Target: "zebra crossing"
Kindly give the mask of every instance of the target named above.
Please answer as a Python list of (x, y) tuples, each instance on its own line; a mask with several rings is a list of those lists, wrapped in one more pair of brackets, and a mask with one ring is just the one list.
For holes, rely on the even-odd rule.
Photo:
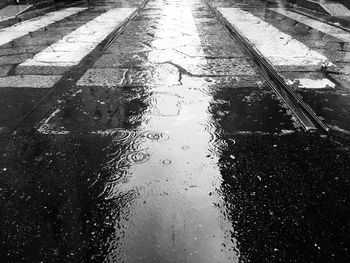
[(136, 10), (135, 8), (115, 8), (117, 9), (112, 9), (92, 20), (66, 36), (65, 37), (36, 55), (32, 58), (20, 64), (19, 66), (60, 66), (67, 67), (76, 65), (102, 41), (120, 24)]
[(319, 31), (332, 36), (345, 42), (350, 42), (350, 33), (340, 28), (335, 27), (326, 23), (311, 19), (303, 15), (293, 12), (279, 8), (271, 8), (272, 11), (281, 14), (294, 20), (305, 24)]
[[(6, 64), (3, 66), (17, 70), (8, 70), (9, 75), (0, 77), (0, 87), (36, 87), (49, 88), (56, 84), (62, 74), (74, 66), (78, 65), (82, 59), (86, 56), (114, 30), (134, 12), (137, 8), (113, 8), (86, 22), (57, 41), (32, 55), (32, 57), (10, 66)], [(333, 65), (331, 59), (315, 51), (296, 39), (250, 13), (239, 8), (218, 8), (218, 10), (229, 23), (240, 31), (245, 38), (274, 66), (289, 68), (298, 67), (308, 71), (316, 71), (325, 65)], [(45, 15), (25, 21), (6, 28), (0, 29), (0, 48), (11, 47), (11, 42), (40, 30), (52, 24), (87, 10), (87, 7), (72, 7), (49, 13)], [(326, 24), (292, 12), (279, 9), (270, 9), (273, 11), (306, 24), (315, 29), (350, 43), (350, 35), (345, 31)], [(333, 87), (335, 84), (326, 79), (322, 80), (299, 79), (305, 83), (304, 87), (321, 86)], [(194, 41), (200, 43), (201, 39), (196, 30), (190, 30), (195, 35), (188, 36)], [(40, 83), (33, 84), (34, 76), (38, 76), (37, 79)], [(154, 55), (151, 51), (149, 59), (154, 61)], [(192, 17), (190, 9), (188, 9), (188, 17)], [(195, 27), (195, 23), (189, 23), (190, 19), (186, 23)], [(204, 57), (198, 63), (204, 63)], [(158, 55), (158, 59), (165, 59)], [(167, 30), (171, 30), (170, 24)], [(188, 37), (182, 38), (187, 41)], [(54, 70), (46, 70), (52, 68)]]
[(51, 12), (43, 16), (36, 18), (31, 19), (0, 30), (0, 46), (8, 43), (20, 37), (28, 34), (31, 32), (33, 32), (45, 27), (53, 23), (83, 11), (87, 8), (72, 7), (54, 12)]
[(305, 45), (265, 22), (261, 19), (239, 8), (220, 8), (219, 11), (228, 21), (231, 24), (238, 29), (240, 33), (246, 37), (250, 41), (252, 45), (260, 51), (264, 57), (268, 59), (274, 66), (306, 67), (310, 70), (314, 70), (320, 68), (324, 64), (328, 62), (328, 59), (320, 54), (310, 49)]

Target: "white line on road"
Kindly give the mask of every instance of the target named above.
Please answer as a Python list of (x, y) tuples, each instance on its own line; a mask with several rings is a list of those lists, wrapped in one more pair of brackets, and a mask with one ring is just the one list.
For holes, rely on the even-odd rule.
[(61, 10), (55, 12), (51, 12), (43, 16), (24, 21), (7, 28), (0, 29), (0, 46), (10, 42), (20, 37), (24, 36), (30, 32), (33, 32), (48, 25), (61, 20), (67, 17), (76, 14), (88, 8), (69, 8)]
[(58, 66), (67, 67), (76, 65), (102, 41), (119, 25), (128, 17), (129, 17), (136, 8), (117, 8), (110, 10), (87, 23), (71, 33), (67, 35), (62, 39), (37, 54), (31, 59), (25, 61), (19, 66)]
[(303, 15), (297, 13), (282, 9), (278, 8), (271, 8), (272, 11), (283, 15), (294, 20), (304, 24), (334, 37), (346, 42), (350, 42), (350, 33), (346, 31), (336, 27), (330, 25), (326, 23), (315, 20)]
[(289, 66), (291, 67), (298, 66), (309, 69), (321, 68), (325, 64), (331, 64), (326, 57), (308, 48), (307, 46), (288, 35), (282, 32), (276, 28), (250, 13), (238, 8), (218, 8), (218, 10), (230, 24), (244, 36), (264, 57), (270, 61), (272, 65), (284, 67)]

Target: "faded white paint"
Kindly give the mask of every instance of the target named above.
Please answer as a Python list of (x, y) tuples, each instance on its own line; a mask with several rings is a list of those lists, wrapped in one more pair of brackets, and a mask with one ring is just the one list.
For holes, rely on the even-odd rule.
[(326, 57), (308, 48), (307, 46), (262, 20), (254, 15), (239, 8), (218, 8), (218, 10), (231, 25), (252, 44), (253, 47), (275, 66), (301, 66), (299, 67), (314, 69), (320, 67), (325, 64), (331, 64)]
[(72, 66), (76, 65), (102, 41), (136, 9), (134, 8), (116, 8), (111, 10), (110, 10), (87, 23), (71, 33), (67, 35), (62, 39), (37, 54), (31, 59), (25, 61), (19, 66)]
[(7, 28), (0, 29), (0, 46), (10, 42), (20, 37), (24, 36), (30, 32), (33, 32), (51, 24), (58, 21), (87, 9), (88, 8), (69, 8), (61, 10), (55, 12), (51, 12), (43, 16), (24, 21)]
[(293, 12), (279, 8), (275, 8), (275, 9), (271, 8), (271, 10), (277, 13), (281, 14), (294, 20), (304, 24), (311, 27), (324, 33), (332, 36), (346, 42), (350, 42), (350, 33), (334, 26), (332, 26), (326, 23), (315, 20), (303, 15)]
[(288, 80), (287, 79), (287, 84), (292, 85), (298, 84), (298, 88), (305, 89), (334, 89), (335, 87), (335, 83), (331, 82), (330, 80), (325, 78), (319, 79), (314, 79), (302, 78), (298, 78), (300, 79)]

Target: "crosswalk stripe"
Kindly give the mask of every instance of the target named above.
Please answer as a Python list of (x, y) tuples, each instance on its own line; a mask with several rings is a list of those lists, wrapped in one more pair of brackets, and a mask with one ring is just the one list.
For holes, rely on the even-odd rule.
[(350, 42), (350, 36), (349, 32), (337, 27), (329, 25), (329, 24), (315, 20), (303, 15), (297, 13), (282, 9), (276, 8), (270, 8), (273, 12), (281, 14), (287, 17), (304, 24), (313, 28), (321, 32), (332, 36), (346, 42)]
[[(170, 61), (174, 62), (181, 60), (183, 66), (186, 60), (173, 49), (173, 45), (183, 46), (192, 50), (195, 49), (199, 56), (203, 54), (200, 38), (191, 10), (190, 6), (179, 7), (169, 6), (163, 9), (162, 13), (162, 17), (159, 22), (156, 30), (154, 39), (151, 43), (152, 49), (148, 55), (148, 61), (155, 64), (168, 62)], [(120, 86), (126, 84), (123, 82), (127, 81), (127, 85), (151, 85), (162, 82), (168, 85), (178, 84), (178, 75), (173, 80), (170, 76), (175, 76), (172, 74), (159, 74), (159, 78), (155, 81), (156, 70), (150, 68), (139, 70), (132, 69), (102, 68), (97, 67), (88, 70), (77, 83), (78, 86)], [(185, 37), (179, 37), (176, 33), (178, 29), (173, 22), (179, 19), (183, 25), (180, 32), (185, 32), (189, 35)], [(192, 60), (188, 62), (197, 65), (206, 65), (206, 60), (203, 56)], [(163, 66), (162, 70), (167, 71), (171, 71), (169, 64), (168, 67)], [(144, 78), (139, 77), (140, 74), (148, 77)]]
[(116, 8), (111, 10), (110, 10), (87, 23), (71, 33), (67, 35), (57, 42), (43, 50), (43, 51), (37, 54), (31, 59), (25, 61), (19, 66), (48, 66), (67, 67), (76, 65), (102, 41), (120, 24), (136, 10), (136, 8)]
[(299, 66), (311, 70), (319, 69), (326, 64), (330, 65), (331, 64), (326, 57), (308, 48), (307, 46), (300, 42), (257, 17), (239, 8), (218, 8), (218, 10), (230, 24), (236, 28), (259, 52), (275, 66), (286, 67), (293, 66), (291, 67)]
[(88, 8), (77, 8), (71, 7), (73, 8), (68, 8), (54, 12), (51, 12), (45, 15), (35, 18), (18, 23), (12, 26), (6, 28), (0, 29), (0, 46), (8, 43), (31, 32), (33, 32), (39, 29), (58, 21), (87, 9)]

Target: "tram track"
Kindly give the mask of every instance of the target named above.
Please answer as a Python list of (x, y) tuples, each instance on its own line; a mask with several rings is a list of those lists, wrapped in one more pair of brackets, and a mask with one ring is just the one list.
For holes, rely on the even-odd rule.
[(239, 30), (229, 23), (217, 9), (207, 0), (202, 0), (225, 27), (231, 36), (242, 48), (253, 61), (264, 77), (270, 87), (287, 106), (299, 122), (305, 131), (317, 131), (323, 134), (328, 134), (329, 129), (319, 118), (313, 111), (292, 89), (284, 80), (271, 64), (249, 41)]
[(8, 135), (8, 139), (12, 138), (11, 134), (15, 134), (17, 130), (31, 130), (35, 124), (47, 115), (52, 109), (52, 105), (55, 105), (61, 96), (71, 88), (81, 77), (95, 62), (100, 56), (102, 51), (106, 51), (111, 44), (122, 34), (131, 20), (140, 13), (150, 0), (143, 0), (129, 16), (117, 27), (91, 52), (82, 59), (78, 65), (73, 67), (62, 75), (64, 76), (54, 85), (50, 91), (37, 101), (30, 111), (26, 113), (10, 131)]

